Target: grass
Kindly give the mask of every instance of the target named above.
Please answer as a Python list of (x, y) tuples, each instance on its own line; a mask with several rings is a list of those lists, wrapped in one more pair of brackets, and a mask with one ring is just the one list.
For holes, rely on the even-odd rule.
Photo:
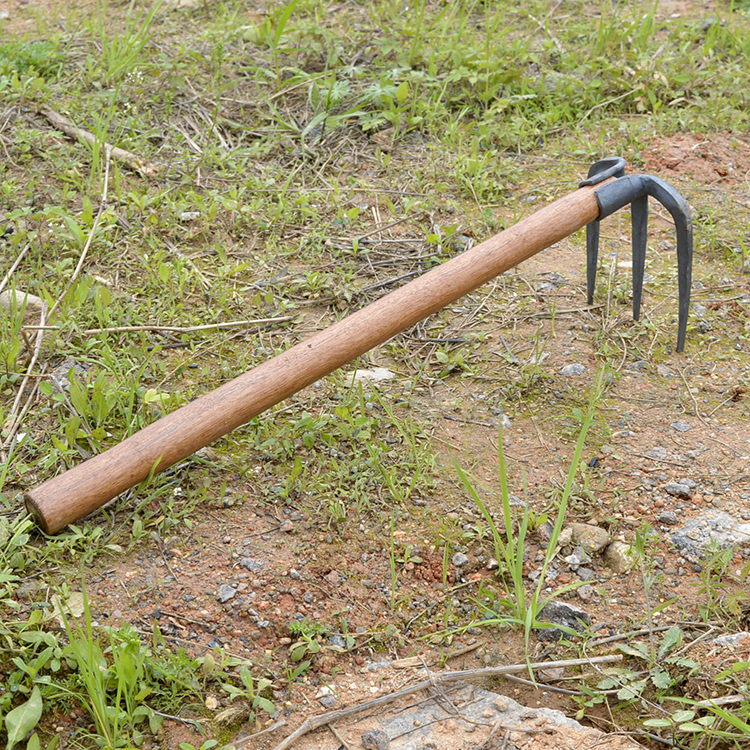
[[(644, 320), (629, 322), (630, 282), (618, 274), (628, 217), (610, 217), (604, 231), (597, 308), (586, 312), (576, 271), (551, 297), (538, 292), (533, 270), (512, 271), (362, 358), (359, 367), (385, 366), (396, 376), (388, 382), (352, 387), (349, 371), (332, 375), (216, 443), (213, 454), (197, 456), (148, 481), (56, 538), (43, 538), (21, 512), (19, 493), (127, 437), (160, 417), (573, 189), (594, 159), (618, 152), (639, 170), (654, 144), (682, 132), (735, 139), (732, 159), (742, 163), (748, 104), (748, 11), (746, 3), (719, 4), (712, 23), (693, 11), (665, 17), (655, 3), (435, 3), (419, 0), (410, 9), (392, 0), (330, 8), (315, 0), (293, 0), (260, 7), (224, 3), (188, 6), (103, 3), (91, 12), (65, 8), (65, 24), (53, 24), (43, 9), (0, 47), (0, 251), (3, 274), (20, 258), (6, 288), (38, 295), (53, 311), (33, 368), (34, 336), (20, 310), (0, 316), (0, 639), (1, 711), (9, 746), (47, 746), (57, 714), (86, 706), (88, 720), (74, 740), (84, 747), (136, 744), (158, 730), (158, 713), (173, 713), (185, 691), (248, 704), (254, 729), (271, 708), (271, 692), (302, 690), (330, 655), (325, 638), (341, 628), (308, 621), (292, 634), (291, 651), (247, 647), (253, 661), (180, 649), (161, 634), (94, 626), (98, 589), (79, 625), (70, 617), (64, 643), (44, 616), (48, 569), (57, 585), (121, 559), (126, 566), (156, 550), (175, 567), (220, 543), (238, 514), (302, 511), (293, 535), (346, 574), (347, 585), (368, 587), (383, 616), (346, 647), (382, 650), (424, 637), (443, 643), (476, 622), (471, 603), (481, 592), (504, 599), (503, 623), (518, 625), (517, 648), (527, 657), (543, 602), (572, 592), (542, 588), (555, 545), (550, 543), (536, 584), (524, 576), (541, 518), (552, 517), (554, 539), (568, 519), (597, 521), (638, 547), (639, 591), (651, 636), (609, 688), (588, 683), (589, 715), (607, 700), (618, 722), (630, 726), (633, 705), (666, 737), (731, 745), (748, 719), (747, 710), (668, 703), (693, 682), (663, 655), (656, 620), (676, 615), (658, 599), (668, 580), (655, 560), (669, 554), (630, 524), (637, 462), (630, 456), (602, 460), (614, 473), (581, 468), (639, 418), (625, 365), (640, 359), (673, 367), (674, 257), (659, 247), (671, 231), (651, 235)], [(682, 386), (649, 371), (648, 381), (664, 403), (747, 425), (746, 198), (729, 171), (709, 184), (674, 177), (696, 212), (696, 300), (714, 305), (690, 325)], [(732, 631), (742, 629), (744, 569), (727, 550), (712, 550), (693, 580), (695, 620)], [(590, 371), (608, 368), (614, 377), (590, 409), (591, 374), (576, 382), (559, 376), (559, 362), (581, 354)], [(500, 561), (502, 579), (462, 582), (451, 560), (456, 552)], [(51, 130), (37, 110), (45, 103), (96, 135), (91, 147)], [(159, 167), (147, 178), (105, 153), (105, 142), (127, 149)], [(499, 444), (500, 477), (487, 443), (501, 414), (513, 420)], [(727, 690), (744, 690), (743, 669), (728, 664), (720, 680)], [(191, 716), (219, 736), (200, 701)], [(643, 679), (647, 682), (619, 703), (610, 695)], [(30, 581), (43, 581), (35, 600), (18, 598)], [(509, 493), (524, 491), (525, 510), (516, 515)], [(71, 382), (65, 390), (52, 384), (52, 373)], [(460, 482), (445, 455), (457, 455)], [(252, 320), (291, 316), (274, 326)], [(707, 356), (722, 372), (703, 372)], [(186, 557), (168, 557), (168, 541)], [(684, 644), (697, 632), (683, 627)]]
[(556, 515), (536, 585), (529, 596), (524, 575), (524, 563), (527, 552), (528, 537), (536, 520), (526, 502), (516, 521), (512, 508), (508, 486), (508, 471), (503, 449), (502, 427), (498, 443), (498, 460), (504, 534), (499, 531), (492, 513), (482, 499), (474, 484), (457, 463), (456, 468), (463, 486), (479, 508), (491, 532), (495, 557), (499, 564), (505, 596), (498, 604), (509, 612), (495, 620), (484, 620), (488, 624), (509, 625), (523, 629), (526, 652), (528, 657), (532, 630), (551, 626), (539, 618), (543, 609), (549, 602), (574, 588), (576, 584), (563, 585), (549, 594), (542, 594), (547, 587), (546, 574), (558, 551), (558, 540), (567, 516), (570, 497), (580, 468), (582, 454), (602, 393), (604, 374), (600, 373), (593, 388), (590, 403), (577, 440), (565, 486), (556, 509)]

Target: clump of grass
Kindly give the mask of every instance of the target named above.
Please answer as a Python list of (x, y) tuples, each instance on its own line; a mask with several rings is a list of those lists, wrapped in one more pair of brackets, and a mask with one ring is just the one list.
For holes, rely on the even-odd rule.
[(597, 405), (601, 396), (604, 377), (601, 371), (595, 381), (588, 409), (581, 428), (563, 492), (558, 505), (556, 517), (538, 580), (530, 595), (527, 590), (523, 573), (524, 556), (527, 537), (533, 521), (531, 510), (526, 505), (518, 518), (518, 526), (514, 528), (514, 515), (511, 507), (501, 427), (498, 444), (498, 454), (500, 485), (504, 528), (500, 532), (493, 516), (466, 472), (456, 462), (455, 466), (463, 485), (480, 510), (491, 531), (496, 558), (500, 565), (501, 580), (506, 596), (501, 602), (507, 613), (494, 622), (523, 628), (527, 654), (532, 630), (551, 626), (539, 620), (539, 614), (549, 602), (580, 584), (574, 583), (563, 585), (546, 596), (542, 596), (547, 571), (554, 557), (558, 539), (564, 523), (569, 502), (589, 429), (594, 419)]

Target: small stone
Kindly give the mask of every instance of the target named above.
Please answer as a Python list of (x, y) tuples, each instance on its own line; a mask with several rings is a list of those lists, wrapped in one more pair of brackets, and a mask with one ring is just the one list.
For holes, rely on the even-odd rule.
[(32, 316), (40, 313), (43, 307), (44, 300), (37, 296), (20, 290), (5, 290), (0, 295), (0, 307), (8, 313), (24, 312), (24, 320)]
[(29, 601), (35, 599), (41, 588), (41, 587), (38, 581), (31, 579), (21, 584), (15, 591), (15, 599), (19, 601)]
[(550, 541), (553, 529), (553, 525), (549, 522), (545, 522), (537, 528), (537, 533), (541, 540), (547, 543)]
[(571, 523), (569, 527), (572, 533), (572, 542), (578, 545), (584, 550), (588, 552), (595, 553), (599, 552), (607, 546), (611, 540), (607, 530), (589, 524)]
[(629, 364), (624, 368), (628, 371), (635, 372), (643, 372), (647, 371), (649, 363), (645, 360), (640, 360)]
[(329, 696), (324, 696), (319, 699), (319, 703), (326, 708), (331, 709), (335, 707), (337, 703), (336, 698), (331, 695), (327, 695)]
[(690, 495), (691, 488), (688, 485), (675, 482), (670, 482), (665, 485), (664, 490), (669, 494), (675, 496), (681, 496), (686, 497)]
[(589, 561), (589, 557), (582, 547), (576, 546), (573, 551), (574, 552), (564, 558), (565, 562), (574, 570), (584, 563)]
[(361, 736), (362, 743), (366, 750), (388, 750), (390, 742), (387, 734), (382, 730), (376, 729), (363, 733)]
[(262, 560), (255, 558), (249, 557), (242, 559), (240, 564), (249, 571), (257, 573), (261, 571), (264, 567), (264, 563)]
[(583, 375), (586, 371), (585, 365), (578, 363), (574, 363), (565, 366), (560, 370), (560, 374), (567, 377), (579, 377)]
[(507, 711), (510, 706), (510, 702), (508, 698), (504, 696), (500, 696), (493, 701), (493, 705), (496, 709), (498, 711), (502, 713)]
[(70, 383), (69, 376), (72, 370), (75, 377), (79, 378), (87, 372), (89, 365), (77, 362), (73, 360), (65, 360), (53, 370), (50, 376), (51, 383), (54, 389), (58, 392), (70, 391)]
[(656, 368), (657, 369), (657, 373), (660, 377), (665, 378), (671, 378), (674, 374), (672, 370), (666, 366), (662, 364), (658, 364)]
[(613, 541), (607, 548), (604, 553), (604, 561), (606, 566), (616, 574), (621, 574), (627, 572), (634, 563), (633, 551), (631, 546), (621, 541)]
[(346, 649), (346, 640), (341, 636), (337, 635), (329, 636), (328, 641), (330, 645), (337, 649)]
[(453, 565), (458, 568), (465, 566), (469, 562), (469, 558), (463, 553), (458, 552), (453, 555), (452, 560)]
[(197, 211), (185, 211), (180, 214), (180, 221), (187, 222), (193, 221), (199, 218), (201, 214)]
[(285, 519), (282, 523), (279, 528), (280, 531), (286, 533), (291, 533), (295, 527), (293, 522), (289, 519)]
[(668, 455), (667, 449), (661, 446), (659, 446), (649, 449), (644, 452), (644, 455), (651, 459), (662, 460), (666, 460)]
[[(552, 601), (547, 603), (539, 613), (538, 618), (539, 622), (546, 622), (566, 627), (580, 632), (591, 623), (590, 616), (583, 609), (561, 601)], [(537, 638), (542, 641), (558, 641), (571, 636), (558, 628), (542, 628), (537, 631)]]
[(235, 597), (237, 593), (237, 589), (227, 584), (221, 584), (217, 590), (216, 597), (219, 602), (222, 603), (229, 601)]
[(324, 576), (325, 580), (332, 585), (336, 586), (340, 584), (343, 580), (341, 575), (335, 570), (331, 570), (328, 574)]
[(486, 565), (486, 569), (489, 570), (495, 570), (499, 568), (499, 564), (497, 560), (493, 558), (490, 558), (487, 563)]
[(389, 380), (395, 377), (394, 373), (386, 368), (378, 367), (370, 369), (361, 369), (356, 371), (352, 377), (352, 382), (355, 383), (362, 381), (379, 382)]
[(583, 601), (589, 601), (593, 593), (593, 589), (591, 585), (587, 584), (581, 586), (576, 589), (576, 593), (579, 599)]
[(682, 422), (674, 422), (669, 425), (675, 430), (681, 432), (686, 432), (692, 429), (692, 426), (686, 423)]
[(657, 516), (657, 522), (667, 525), (676, 525), (679, 521), (678, 517), (676, 513), (672, 511), (665, 511)]
[(717, 646), (735, 648), (738, 646), (744, 641), (750, 641), (750, 632), (744, 631), (722, 635), (708, 642)]

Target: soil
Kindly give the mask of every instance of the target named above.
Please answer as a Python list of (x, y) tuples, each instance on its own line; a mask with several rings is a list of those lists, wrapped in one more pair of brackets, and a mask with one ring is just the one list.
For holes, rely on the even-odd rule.
[[(260, 460), (251, 478), (230, 474), (224, 495), (195, 509), (191, 529), (182, 527), (166, 540), (154, 534), (87, 572), (87, 589), (97, 621), (110, 624), (133, 623), (147, 638), (156, 624), (169, 643), (199, 657), (218, 646), (259, 666), (274, 676), (273, 699), (286, 725), (253, 740), (252, 747), (272, 748), (306, 718), (326, 711), (318, 700), (323, 686), (332, 688), (338, 709), (391, 693), (420, 678), (417, 668), (397, 669), (386, 662), (419, 655), (436, 670), (523, 663), (526, 657), (522, 633), (494, 627), (477, 628), (445, 637), (442, 630), (481, 618), (483, 592), (499, 590), (495, 572), (488, 568), (492, 545), (469, 534), (453, 545), (469, 559), (461, 568), (445, 562), (435, 529), (468, 530), (481, 521), (481, 514), (455, 480), (453, 457), (472, 471), (484, 496), (497, 501), (498, 403), (511, 420), (503, 435), (512, 493), (523, 496), (537, 514), (551, 509), (549, 497), (564, 481), (573, 451), (576, 423), (570, 405), (580, 390), (591, 386), (597, 368), (594, 334), (605, 326), (618, 345), (619, 361), (604, 412), (582, 459), (594, 468), (591, 489), (578, 492), (567, 519), (604, 527), (613, 539), (632, 544), (644, 522), (656, 529), (654, 558), (661, 582), (650, 595), (670, 604), (653, 617), (656, 624), (699, 620), (702, 564), (685, 559), (670, 543), (670, 527), (659, 519), (665, 511), (675, 510), (681, 523), (714, 507), (742, 519), (750, 513), (748, 373), (735, 358), (733, 331), (747, 330), (750, 278), (744, 273), (717, 280), (710, 257), (695, 258), (693, 300), (702, 305), (718, 336), (708, 350), (675, 354), (677, 300), (646, 288), (643, 316), (647, 323), (673, 309), (674, 321), (654, 329), (652, 347), (630, 346), (633, 323), (629, 306), (610, 296), (585, 306), (585, 251), (578, 235), (527, 261), (494, 286), (492, 291), (525, 296), (524, 311), (493, 322), (471, 320), (489, 291), (482, 288), (456, 306), (451, 334), (483, 333), (482, 348), (497, 353), (497, 368), (487, 367), (474, 378), (436, 378), (429, 370), (411, 398), (411, 408), (431, 425), (433, 445), (440, 445), (441, 463), (434, 491), (412, 498), (410, 511), (401, 513), (392, 536), (398, 562), (397, 606), (391, 608), (391, 529), (384, 512), (333, 524), (316, 498), (299, 497), (290, 504), (271, 500), (263, 488), (275, 478)], [(750, 206), (750, 141), (732, 134), (681, 134), (655, 138), (641, 155), (643, 172), (657, 175), (681, 190), (714, 190), (713, 200), (733, 199), (740, 208)], [(595, 555), (593, 581), (561, 597), (587, 610), (594, 632), (608, 637), (642, 627), (648, 606), (639, 569), (616, 575)], [(629, 281), (629, 221), (619, 214), (602, 226), (609, 290)], [(295, 681), (286, 680), (292, 622), (301, 617), (326, 629), (310, 669)], [(674, 229), (657, 207), (650, 226), (649, 273), (674, 273)], [(565, 695), (523, 684), (495, 682), (491, 687), (532, 708), (557, 708), (572, 717), (579, 706)], [(358, 746), (360, 733), (373, 725), (372, 716), (336, 726), (345, 743), (324, 729), (297, 742), (295, 748)], [(700, 642), (694, 650), (706, 670), (691, 686), (695, 697), (711, 695), (710, 675), (725, 667), (726, 650)], [(537, 750), (589, 743), (572, 728), (565, 737), (542, 733), (516, 739), (516, 746)], [(541, 340), (545, 356), (531, 382), (507, 395), (500, 386), (522, 380), (523, 368), (507, 360), (526, 361)], [(200, 738), (184, 723), (168, 720), (158, 747), (171, 750), (187, 740), (198, 746)], [(524, 572), (531, 585), (546, 543), (540, 531), (532, 533)], [(573, 657), (575, 649), (533, 638), (534, 660)], [(505, 747), (502, 739), (450, 739), (453, 728), (444, 722), (445, 747)], [(370, 363), (406, 375), (405, 364), (384, 347), (370, 355)], [(29, 4), (12, 2), (6, 28), (17, 35), (27, 23)], [(679, 499), (663, 491), (667, 483), (691, 477), (698, 487)], [(313, 403), (335, 385), (309, 387), (290, 402), (293, 406)], [(278, 720), (269, 718), (265, 725), (231, 725), (236, 743)], [(593, 709), (584, 720), (599, 729), (612, 730), (607, 713)], [(228, 706), (222, 696), (200, 695), (195, 704), (220, 710)], [(558, 584), (578, 581), (575, 570), (561, 563)], [(578, 378), (560, 375), (569, 363), (584, 364), (586, 373)], [(554, 271), (566, 282), (552, 293), (541, 289)], [(353, 636), (354, 645), (341, 650), (329, 635)], [(747, 661), (747, 641), (739, 641), (731, 656)], [(61, 733), (76, 726), (77, 716), (59, 719)], [(739, 571), (747, 561), (741, 549), (730, 567)], [(612, 737), (599, 747), (625, 747), (627, 741)], [(234, 590), (225, 602), (219, 601), (223, 584)], [(691, 632), (695, 638), (708, 630), (700, 623)], [(331, 311), (311, 309), (309, 320)], [(404, 560), (408, 546), (420, 560)], [(117, 523), (126, 522), (127, 512), (120, 507)]]

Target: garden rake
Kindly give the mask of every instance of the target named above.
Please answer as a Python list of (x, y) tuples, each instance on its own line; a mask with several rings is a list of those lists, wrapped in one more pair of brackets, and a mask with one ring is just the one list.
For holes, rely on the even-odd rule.
[(689, 307), (692, 260), (692, 227), (689, 207), (679, 194), (660, 179), (646, 175), (625, 175), (625, 161), (615, 157), (595, 163), (578, 189), (495, 236), (441, 264), (415, 280), (146, 427), (111, 448), (25, 493), (26, 506), (46, 533), (54, 534), (157, 472), (163, 471), (274, 405), (467, 294), (493, 278), (587, 225), (588, 304), (592, 304), (599, 242), (599, 221), (631, 203), (633, 235), (633, 315), (639, 319), (645, 264), (648, 195), (665, 205), (676, 225), (679, 302), (677, 352), (684, 348)]

